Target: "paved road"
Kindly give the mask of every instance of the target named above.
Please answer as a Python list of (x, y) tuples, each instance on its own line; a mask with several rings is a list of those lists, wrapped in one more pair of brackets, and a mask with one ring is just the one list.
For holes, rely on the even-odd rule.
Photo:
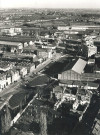
[[(15, 93), (17, 93), (20, 89), (21, 84), (22, 84), (26, 81), (21, 79), (20, 80), (9, 86), (1, 92), (0, 93), (0, 97), (5, 100), (1, 100), (0, 103), (0, 107), (3, 106), (1, 105), (5, 103), (7, 98)], [(56, 60), (58, 60), (61, 56), (58, 54), (52, 58), (47, 60), (40, 65), (35, 69), (33, 73), (36, 73), (42, 70), (43, 69), (55, 59)], [(35, 74), (35, 76), (31, 74), (27, 75), (25, 78), (26, 80), (30, 80), (34, 78), (34, 80), (37, 76)]]

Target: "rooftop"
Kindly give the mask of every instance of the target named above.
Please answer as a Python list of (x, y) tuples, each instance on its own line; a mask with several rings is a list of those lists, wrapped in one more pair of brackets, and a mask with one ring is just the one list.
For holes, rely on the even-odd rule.
[(16, 108), (17, 107), (18, 107), (25, 97), (25, 95), (28, 93), (24, 91), (22, 92), (18, 92), (18, 93), (13, 95), (9, 101), (9, 104), (12, 109)]
[(87, 82), (86, 86), (95, 87), (99, 87), (99, 84), (98, 83), (88, 82)]
[(5, 68), (9, 67), (10, 63), (11, 62), (4, 61), (0, 61), (0, 68)]
[(36, 46), (26, 46), (28, 47), (24, 47), (23, 51), (28, 51), (30, 52), (38, 49), (37, 48)]
[(62, 93), (63, 92), (63, 88), (59, 86), (57, 86), (52, 90), (56, 93)]
[(87, 62), (80, 58), (77, 60), (78, 59), (74, 60), (68, 64), (68, 65), (64, 70), (64, 71), (68, 70), (72, 70), (77, 73), (79, 74), (83, 73), (85, 67)]
[(49, 82), (50, 78), (49, 77), (45, 75), (40, 75), (42, 76), (38, 76), (30, 82), (29, 81), (29, 86), (32, 87), (41, 86), (45, 85)]
[(67, 80), (68, 81), (64, 80), (60, 80), (60, 83), (70, 85), (75, 85), (84, 86), (84, 85), (81, 81), (77, 81)]
[(80, 89), (79, 88), (78, 93), (82, 95), (86, 95), (86, 90), (84, 89)]
[(21, 43), (20, 42), (16, 42), (4, 41), (0, 41), (0, 45), (6, 45), (17, 46)]

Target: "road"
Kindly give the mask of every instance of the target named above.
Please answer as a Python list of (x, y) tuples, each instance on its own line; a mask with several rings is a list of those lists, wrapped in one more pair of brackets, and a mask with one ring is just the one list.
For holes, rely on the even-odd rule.
[[(0, 101), (0, 109), (1, 107), (4, 103), (5, 103), (7, 98), (16, 93), (19, 91), (20, 91), (21, 88), (20, 87), (24, 82), (25, 84), (25, 80), (21, 79), (19, 80), (13, 84), (10, 85), (2, 91), (0, 93), (1, 100)], [(48, 65), (54, 60), (59, 60), (60, 57), (61, 59), (61, 55), (58, 54), (52, 58), (45, 61), (36, 68), (33, 73), (37, 73), (43, 69)], [(28, 74), (25, 78), (27, 80), (31, 80), (36, 78), (38, 76), (36, 75), (35, 75), (31, 73), (32, 74)]]

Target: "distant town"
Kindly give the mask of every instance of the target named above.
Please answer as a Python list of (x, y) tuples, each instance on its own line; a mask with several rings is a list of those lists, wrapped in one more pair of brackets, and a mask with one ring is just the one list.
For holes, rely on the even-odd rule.
[(100, 135), (100, 10), (84, 9), (34, 9), (30, 8), (26, 9), (22, 9), (0, 9), (0, 135)]

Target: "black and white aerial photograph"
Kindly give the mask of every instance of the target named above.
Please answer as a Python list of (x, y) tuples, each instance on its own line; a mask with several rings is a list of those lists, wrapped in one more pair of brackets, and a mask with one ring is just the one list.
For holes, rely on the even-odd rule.
[(100, 0), (0, 0), (0, 135), (100, 135)]

